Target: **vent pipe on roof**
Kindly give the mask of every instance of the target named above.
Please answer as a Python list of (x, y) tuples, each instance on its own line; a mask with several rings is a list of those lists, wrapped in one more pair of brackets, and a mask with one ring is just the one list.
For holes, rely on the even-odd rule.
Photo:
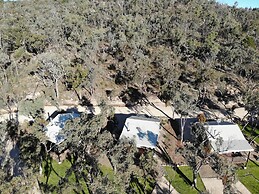
[(222, 122), (220, 118), (216, 120), (216, 121), (218, 125)]

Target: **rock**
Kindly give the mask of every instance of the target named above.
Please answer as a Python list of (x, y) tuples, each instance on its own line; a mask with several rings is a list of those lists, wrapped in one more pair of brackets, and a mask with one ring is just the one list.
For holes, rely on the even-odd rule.
[(230, 101), (225, 105), (227, 109), (231, 109), (238, 108), (239, 107), (238, 103), (237, 103), (233, 101)]
[(244, 107), (240, 107), (242, 108), (236, 108), (234, 111), (234, 115), (240, 118), (241, 119), (245, 118), (244, 117), (247, 113), (247, 112)]

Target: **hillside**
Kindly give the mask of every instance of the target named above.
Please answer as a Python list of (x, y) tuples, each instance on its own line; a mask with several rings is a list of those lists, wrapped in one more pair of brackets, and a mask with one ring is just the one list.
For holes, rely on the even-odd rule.
[[(176, 113), (182, 115), (188, 115), (193, 111), (209, 112), (213, 109), (219, 110), (231, 118), (236, 107), (244, 107), (248, 113), (246, 119), (258, 124), (259, 97), (259, 9), (245, 9), (223, 5), (211, 0), (115, 0), (111, 1), (99, 0), (26, 0), (10, 2), (0, 1), (0, 109), (5, 109), (8, 113), (15, 112), (27, 115), (34, 119), (34, 123), (27, 126), (17, 123), (13, 120), (1, 122), (1, 130), (2, 138), (0, 146), (4, 148), (8, 139), (18, 143), (25, 152), (33, 148), (23, 147), (26, 141), (37, 142), (38, 147), (23, 159), (30, 162), (25, 164), (26, 168), (23, 173), (29, 177), (37, 171), (40, 163), (49, 161), (48, 154), (43, 151), (46, 147), (46, 139), (42, 132), (45, 121), (42, 117), (45, 105), (61, 106), (67, 101), (76, 101), (83, 106), (91, 105), (91, 99), (96, 99), (100, 105), (102, 114), (96, 115), (92, 118), (86, 116), (73, 124), (79, 129), (94, 129), (90, 137), (76, 130), (70, 133), (80, 134), (86, 142), (96, 141), (101, 136), (102, 147), (93, 142), (91, 149), (105, 152), (110, 149), (109, 156), (118, 162), (115, 153), (124, 152), (120, 146), (112, 148), (109, 142), (115, 141), (111, 135), (101, 133), (112, 117), (112, 109), (109, 105), (109, 100), (121, 100), (126, 106), (131, 107), (144, 104), (148, 96), (155, 96), (169, 106), (173, 106)], [(75, 161), (72, 165), (83, 164), (89, 167), (79, 176), (77, 181), (82, 181), (80, 176), (84, 173), (96, 170), (97, 166), (90, 167), (85, 158), (79, 158), (80, 154), (85, 154), (86, 150), (77, 150), (79, 140), (74, 137), (63, 148), (71, 146), (71, 152), (81, 160)], [(0, 182), (11, 182), (8, 178), (8, 172), (1, 171)], [(121, 191), (128, 192), (122, 189), (124, 184), (129, 185), (130, 174), (124, 179), (120, 186)], [(9, 164), (8, 159), (0, 157), (1, 168)], [(1, 149), (0, 156), (5, 156), (5, 150)], [(130, 145), (130, 154), (134, 155), (134, 150)], [(122, 168), (126, 173), (129, 167)], [(206, 116), (216, 119), (213, 115)], [(94, 156), (88, 156), (94, 161)], [(130, 165), (134, 161), (127, 161)]]

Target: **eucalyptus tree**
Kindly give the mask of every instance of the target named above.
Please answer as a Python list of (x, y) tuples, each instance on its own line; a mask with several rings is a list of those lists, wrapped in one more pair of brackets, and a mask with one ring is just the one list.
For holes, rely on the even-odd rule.
[[(180, 131), (180, 138), (181, 142), (183, 142), (184, 134), (184, 130), (187, 117), (193, 115), (193, 111), (194, 113), (196, 109), (197, 111), (197, 102), (198, 98), (197, 91), (192, 89), (186, 84), (184, 84), (179, 81), (171, 81), (173, 82), (169, 82), (162, 87), (162, 91), (160, 95), (160, 98), (168, 103), (171, 103), (171, 105), (173, 109), (173, 114), (175, 112), (180, 115), (181, 128)], [(174, 114), (173, 117), (174, 119)]]
[(69, 149), (70, 160), (72, 165), (68, 173), (74, 172), (76, 174), (78, 180), (83, 179), (86, 184), (89, 190), (93, 190), (92, 186), (95, 185), (96, 181), (100, 175), (101, 171), (100, 171), (96, 157), (96, 155), (102, 152), (106, 153), (110, 149), (113, 144), (113, 138), (110, 133), (106, 132), (105, 129), (108, 119), (113, 112), (111, 108), (103, 103), (101, 103), (101, 112), (99, 115), (85, 114), (87, 113), (82, 114), (80, 118), (77, 118), (66, 122), (65, 127), (61, 132), (65, 139), (58, 147), (60, 150)]
[(144, 190), (146, 190), (147, 182), (149, 182), (151, 180), (156, 179), (158, 175), (160, 170), (158, 166), (158, 162), (154, 156), (155, 153), (154, 150), (147, 150), (143, 153), (142, 153), (139, 159), (139, 166), (143, 173), (142, 177), (144, 177), (144, 183), (145, 187)]
[(38, 63), (37, 74), (46, 87), (50, 86), (54, 87), (55, 95), (55, 96), (58, 101), (59, 97), (59, 85), (58, 85), (60, 81), (64, 76), (65, 74), (65, 70), (64, 70), (67, 66), (68, 65), (68, 61), (61, 55), (57, 53), (53, 52), (47, 52), (37, 55), (36, 59), (36, 63)]
[[(224, 186), (224, 191), (229, 191), (233, 190), (232, 185), (236, 180), (235, 170), (234, 166), (227, 161), (219, 155), (219, 150), (217, 149), (212, 151), (209, 139), (207, 134), (206, 123), (205, 119), (200, 117), (200, 122), (194, 123), (191, 127), (191, 131), (192, 139), (190, 142), (186, 142), (184, 147), (179, 150), (183, 155), (187, 163), (191, 168), (193, 172), (193, 177), (192, 182), (193, 186), (197, 189), (197, 178), (200, 170), (203, 165), (207, 164), (212, 167), (212, 168), (220, 177)], [(222, 138), (219, 134), (215, 137), (216, 139), (216, 144), (219, 148), (222, 143)]]
[(210, 146), (208, 137), (206, 133), (206, 129), (202, 123), (194, 123), (191, 129), (192, 138), (193, 138), (192, 142), (186, 142), (185, 147), (182, 151), (183, 155), (185, 158), (188, 165), (192, 168), (193, 174), (193, 185), (196, 189), (197, 183), (197, 179), (200, 168), (201, 170), (202, 165), (206, 163), (207, 160), (208, 162), (208, 158), (210, 155)]
[(244, 89), (245, 89), (243, 97), (243, 100), (245, 108), (247, 111), (246, 117), (247, 115), (250, 117), (247, 124), (250, 123), (251, 123), (254, 128), (255, 129), (258, 125), (259, 106), (259, 93), (258, 84), (255, 83), (250, 80), (247, 85)]
[(132, 189), (131, 188), (130, 184), (131, 182), (133, 177), (138, 175), (135, 164), (134, 166), (135, 154), (137, 153), (137, 149), (134, 141), (124, 138), (120, 140), (108, 151), (107, 155), (110, 161), (114, 171), (115, 183), (119, 185), (118, 186), (122, 193), (126, 193), (127, 191)]

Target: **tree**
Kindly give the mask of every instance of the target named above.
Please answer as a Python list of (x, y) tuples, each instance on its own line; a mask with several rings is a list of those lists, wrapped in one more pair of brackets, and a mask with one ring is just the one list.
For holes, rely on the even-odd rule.
[(205, 127), (200, 123), (194, 123), (191, 128), (191, 132), (193, 140), (192, 142), (187, 142), (185, 143), (185, 147), (182, 151), (183, 155), (185, 158), (188, 165), (192, 168), (193, 174), (193, 186), (197, 189), (196, 187), (197, 183), (197, 179), (199, 171), (203, 164), (207, 161), (210, 154), (210, 149), (209, 140), (207, 136)]
[(55, 96), (58, 101), (59, 98), (59, 91), (58, 84), (59, 82), (63, 77), (65, 73), (64, 69), (67, 65), (68, 63), (66, 59), (62, 56), (59, 54), (52, 52), (47, 52), (40, 54), (37, 56), (38, 68), (37, 73), (42, 82), (44, 83), (47, 88), (50, 85), (54, 86)]
[(152, 150), (145, 150), (144, 153), (142, 153), (139, 159), (139, 166), (143, 173), (142, 177), (144, 177), (144, 183), (145, 187), (144, 190), (146, 190), (146, 186), (147, 186), (146, 182), (156, 178), (160, 169), (157, 168), (157, 161), (154, 157), (154, 151)]
[[(224, 191), (231, 191), (232, 185), (235, 181), (235, 168), (220, 156), (217, 149), (211, 152), (211, 147), (206, 131), (205, 123), (200, 122), (196, 122), (191, 126), (192, 142), (185, 142), (185, 147), (180, 149), (180, 151), (183, 155), (188, 165), (192, 168), (193, 174), (193, 179), (192, 184), (197, 190), (197, 178), (202, 165), (209, 164), (212, 168), (214, 170), (219, 174), (222, 180), (224, 187)], [(218, 145), (218, 149), (222, 143), (222, 139), (219, 135), (215, 137), (217, 140), (216, 145)]]
[[(77, 60), (79, 61), (81, 60), (79, 59), (78, 59), (73, 63), (76, 63), (67, 68), (66, 69), (66, 73), (65, 78), (66, 86), (69, 90), (70, 89), (74, 90), (78, 98), (78, 100), (82, 100), (81, 90), (83, 89), (87, 90), (90, 95), (92, 94), (90, 86), (91, 79), (90, 81), (92, 71), (90, 70), (82, 64), (78, 63)], [(83, 62), (82, 60), (81, 62)]]
[[(165, 87), (161, 90), (163, 91), (160, 96), (163, 100), (168, 101), (171, 105), (173, 109), (173, 114), (175, 112), (180, 115), (181, 128), (180, 133), (180, 138), (181, 142), (183, 142), (183, 138), (185, 125), (187, 117), (187, 116), (192, 114), (197, 107), (196, 108), (197, 102), (197, 93), (196, 91), (189, 88), (189, 86), (178, 81), (176, 82), (170, 82), (164, 86)], [(173, 117), (174, 119), (174, 114)]]
[(252, 125), (258, 123), (259, 107), (259, 102), (258, 89), (258, 85), (256, 84), (250, 83), (247, 88), (243, 97), (244, 102), (245, 106), (245, 109), (249, 112), (247, 113), (250, 117), (250, 120)]
[(117, 183), (122, 193), (128, 193), (127, 191), (131, 190), (130, 183), (132, 179), (136, 173), (134, 165), (135, 153), (136, 155), (137, 149), (134, 141), (129, 140), (125, 138), (126, 139), (120, 139), (107, 154), (108, 157), (113, 167), (116, 185)]
[(33, 119), (40, 118), (40, 117), (44, 118), (42, 116), (44, 112), (43, 107), (44, 109), (44, 102), (42, 98), (37, 98), (35, 99), (27, 99), (22, 102), (21, 101), (20, 110), (20, 114), (31, 117)]

